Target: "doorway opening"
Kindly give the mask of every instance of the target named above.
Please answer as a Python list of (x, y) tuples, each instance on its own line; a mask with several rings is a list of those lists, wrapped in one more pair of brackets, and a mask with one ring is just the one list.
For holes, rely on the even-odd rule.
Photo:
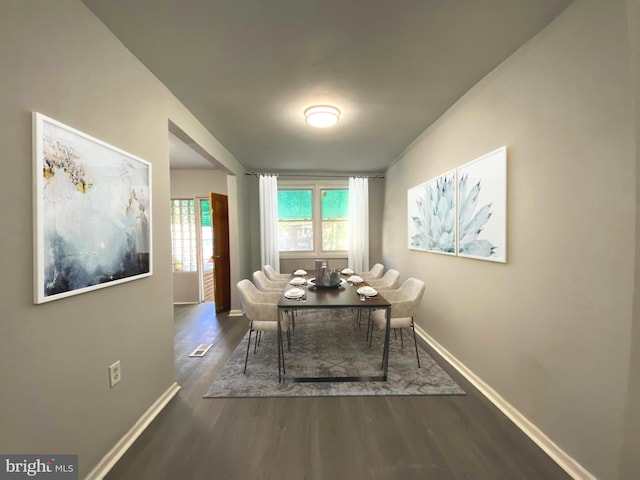
[[(182, 297), (177, 303), (192, 303), (213, 302), (229, 309), (225, 304), (225, 299), (221, 298), (220, 292), (216, 292), (216, 279), (225, 267), (226, 263), (221, 257), (224, 253), (218, 245), (228, 245), (228, 231), (215, 224), (222, 220), (213, 217), (212, 199), (219, 195), (213, 193), (207, 198), (183, 198), (171, 200), (171, 228), (173, 268), (174, 276), (178, 276), (174, 283), (181, 287), (179, 292)], [(228, 279), (228, 275), (224, 275), (223, 281)], [(218, 237), (216, 242), (216, 228)]]
[[(173, 122), (169, 121), (171, 205), (171, 225), (173, 272), (173, 296), (174, 304), (213, 302), (217, 312), (230, 310), (230, 293), (231, 289), (229, 233), (229, 203), (234, 209), (237, 204), (232, 173), (217, 161)], [(237, 223), (233, 222), (233, 234), (237, 236)]]

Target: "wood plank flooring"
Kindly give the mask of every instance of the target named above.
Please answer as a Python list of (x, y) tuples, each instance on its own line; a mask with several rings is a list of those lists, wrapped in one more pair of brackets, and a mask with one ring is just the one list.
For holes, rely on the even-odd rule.
[[(196, 305), (175, 306), (175, 333), (176, 377), (182, 389), (145, 431), (107, 476), (107, 480), (240, 479), (316, 480), (335, 479), (484, 479), (565, 480), (571, 478), (484, 397), (432, 351), (429, 352), (467, 392), (465, 396), (265, 398), (259, 399), (203, 399), (202, 395), (247, 331), (248, 323), (243, 317), (216, 316), (211, 303)], [(204, 358), (187, 357), (200, 343), (214, 343)]]

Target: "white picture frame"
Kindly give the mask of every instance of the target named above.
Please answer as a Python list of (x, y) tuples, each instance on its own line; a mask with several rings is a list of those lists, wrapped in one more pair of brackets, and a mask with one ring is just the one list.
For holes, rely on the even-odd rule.
[(152, 275), (152, 245), (151, 164), (137, 157), (37, 112), (33, 112), (34, 168), (34, 302), (39, 304), (138, 279)]
[(507, 149), (505, 145), (457, 168), (458, 170), (458, 212), (457, 219), (458, 227), (457, 256), (497, 262), (506, 263), (507, 259), (507, 238), (506, 234), (507, 208)]

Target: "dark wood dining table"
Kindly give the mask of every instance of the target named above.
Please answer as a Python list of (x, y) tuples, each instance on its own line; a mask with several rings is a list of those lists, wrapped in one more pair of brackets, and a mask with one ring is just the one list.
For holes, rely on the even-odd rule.
[[(317, 286), (313, 286), (307, 282), (306, 291), (306, 299), (290, 299), (282, 295), (278, 304), (279, 313), (288, 312), (294, 314), (299, 310), (326, 309), (357, 309), (361, 310), (374, 309), (386, 309), (386, 325), (383, 351), (381, 376), (332, 376), (310, 377), (298, 377), (286, 376), (283, 372), (279, 361), (279, 382), (287, 381), (292, 382), (344, 382), (387, 381), (390, 333), (390, 315), (391, 305), (380, 293), (362, 300), (357, 291), (359, 287), (366, 286), (366, 283), (360, 283), (352, 286), (346, 282), (346, 276), (342, 275), (341, 287), (324, 288)], [(278, 346), (282, 345), (282, 330), (278, 328)], [(296, 286), (289, 284), (285, 287), (286, 291)]]

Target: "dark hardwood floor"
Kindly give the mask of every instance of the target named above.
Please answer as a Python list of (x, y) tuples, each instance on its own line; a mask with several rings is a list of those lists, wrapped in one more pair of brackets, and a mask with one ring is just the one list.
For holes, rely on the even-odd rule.
[[(177, 381), (183, 388), (157, 417), (106, 477), (110, 480), (123, 479), (241, 479), (492, 479), (567, 479), (571, 478), (483, 396), (434, 353), (429, 352), (467, 392), (466, 396), (266, 398), (252, 399), (206, 399), (202, 398), (212, 380), (225, 363), (247, 330), (248, 322), (242, 317), (215, 316), (212, 303), (175, 307), (175, 347)], [(192, 358), (187, 356), (201, 343), (214, 343), (204, 358)]]

